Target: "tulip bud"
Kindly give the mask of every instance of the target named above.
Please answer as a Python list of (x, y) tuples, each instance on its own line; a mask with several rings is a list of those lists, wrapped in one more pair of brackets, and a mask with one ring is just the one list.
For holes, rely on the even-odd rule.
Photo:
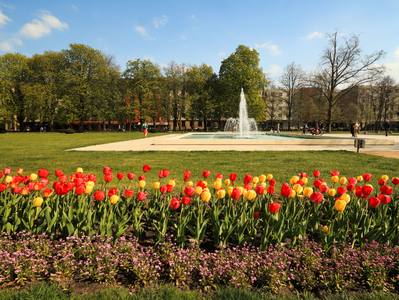
[(226, 192), (224, 189), (219, 189), (216, 194), (217, 194), (218, 199), (222, 199), (225, 198)]
[(83, 173), (83, 168), (79, 167), (76, 169), (76, 173)]
[(31, 180), (29, 181), (33, 181), (37, 180), (38, 176), (37, 174), (33, 173), (31, 173), (29, 179)]
[(41, 206), (43, 202), (43, 198), (41, 197), (37, 197), (33, 199), (33, 206), (36, 207), (41, 207)]
[(8, 174), (5, 178), (5, 183), (8, 184), (12, 182), (13, 181), (13, 177), (9, 175)]
[(116, 195), (112, 195), (110, 198), (110, 202), (113, 206), (114, 205), (119, 201), (119, 196), (115, 194)]
[(146, 185), (146, 181), (144, 180), (140, 180), (138, 186), (139, 184), (139, 188), (144, 189)]
[(266, 181), (271, 181), (273, 179), (273, 175), (271, 174), (267, 174), (266, 179), (268, 180)]
[(159, 190), (160, 188), (160, 182), (158, 181), (152, 183), (152, 188), (155, 190)]
[(331, 181), (334, 183), (338, 183), (339, 181), (339, 177), (335, 175), (336, 176), (331, 176)]
[(218, 179), (214, 181), (213, 186), (216, 190), (220, 189), (222, 186), (222, 181), (219, 179)]

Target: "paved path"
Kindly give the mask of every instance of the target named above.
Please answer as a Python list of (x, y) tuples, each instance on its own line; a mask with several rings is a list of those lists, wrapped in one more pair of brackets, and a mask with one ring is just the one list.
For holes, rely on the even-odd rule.
[[(352, 139), (346, 135), (340, 134), (335, 134), (323, 135), (323, 139), (262, 140), (240, 139), (211, 140), (203, 139), (182, 139), (183, 134), (172, 134), (160, 136), (144, 138), (98, 145), (89, 146), (80, 148), (70, 149), (74, 151), (309, 151), (338, 150), (355, 151)], [(360, 138), (366, 138), (366, 148), (361, 150), (361, 152), (390, 157), (399, 158), (399, 136), (391, 136), (387, 137), (379, 135), (361, 135)], [(331, 139), (325, 138), (330, 136)]]

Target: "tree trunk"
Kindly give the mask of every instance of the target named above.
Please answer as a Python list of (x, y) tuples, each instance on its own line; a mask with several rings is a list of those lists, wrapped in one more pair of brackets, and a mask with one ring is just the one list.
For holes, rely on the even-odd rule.
[(328, 106), (327, 120), (328, 128), (328, 133), (331, 133), (332, 129), (332, 103), (330, 102), (329, 101)]
[(208, 131), (207, 123), (207, 119), (205, 115), (203, 118), (204, 126), (204, 131)]

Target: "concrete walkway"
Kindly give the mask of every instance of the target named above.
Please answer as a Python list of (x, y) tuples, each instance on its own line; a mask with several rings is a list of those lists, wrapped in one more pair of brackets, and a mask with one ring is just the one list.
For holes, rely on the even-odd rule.
[[(267, 140), (251, 139), (192, 139), (192, 133), (188, 134), (173, 134), (111, 143), (71, 149), (67, 151), (310, 151), (337, 150), (356, 151), (353, 145), (353, 140), (348, 135), (340, 134), (332, 134), (324, 135), (320, 138), (306, 138), (286, 139), (273, 139), (273, 137)], [(362, 135), (358, 138), (366, 138), (366, 148), (361, 150), (361, 152), (390, 157), (399, 158), (399, 136), (391, 136), (387, 137), (379, 135)]]

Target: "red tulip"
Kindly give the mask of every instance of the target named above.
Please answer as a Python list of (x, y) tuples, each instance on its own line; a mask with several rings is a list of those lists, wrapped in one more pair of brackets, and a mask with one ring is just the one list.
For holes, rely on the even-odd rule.
[(357, 183), (357, 179), (353, 177), (351, 177), (348, 179), (348, 183), (352, 185), (356, 185)]
[(83, 185), (78, 185), (80, 186), (76, 186), (75, 190), (75, 194), (78, 195), (82, 195), (85, 191), (85, 186)]
[(117, 178), (119, 181), (123, 179), (124, 178), (124, 174), (122, 172), (118, 172), (117, 174)]
[(158, 174), (158, 176), (161, 180), (161, 178), (165, 178), (165, 177), (169, 176), (170, 172), (170, 171), (166, 169), (163, 169), (159, 171)]
[(319, 204), (323, 201), (323, 197), (324, 198), (322, 193), (320, 192), (313, 192), (310, 196), (310, 200), (313, 202), (317, 204)]
[(291, 188), (287, 183), (283, 183), (282, 187), (281, 188), (281, 195), (284, 197), (288, 198), (290, 196), (291, 192)]
[(328, 184), (322, 183), (324, 184), (321, 184), (319, 189), (321, 193), (325, 193), (328, 192), (329, 188), (327, 185)]
[(0, 183), (0, 192), (4, 192), (6, 190), (7, 186), (6, 184), (2, 183)]
[(151, 170), (151, 167), (149, 165), (145, 164), (144, 166), (143, 164), (143, 172), (147, 172)]
[(232, 180), (230, 181), (234, 183), (235, 182), (237, 178), (237, 174), (235, 173), (230, 173), (229, 175), (229, 179)]
[(367, 182), (371, 180), (372, 176), (372, 174), (368, 173), (366, 173), (362, 175), (363, 179)]
[(353, 184), (348, 184), (346, 187), (347, 190), (350, 191), (354, 191), (355, 187), (355, 185)]
[(313, 185), (317, 188), (321, 188), (319, 187), (323, 184), (323, 180), (321, 179), (316, 179), (313, 184), (315, 184)]
[(130, 198), (134, 196), (134, 191), (130, 189), (125, 189), (123, 194), (125, 198)]
[(185, 182), (189, 180), (191, 176), (191, 171), (189, 170), (185, 170), (183, 174), (183, 179)]
[(373, 187), (370, 185), (364, 185), (362, 188), (362, 192), (364, 196), (368, 197), (373, 191)]
[(57, 178), (64, 176), (64, 174), (62, 170), (58, 169), (56, 169), (55, 172), (56, 177), (59, 177)]
[(92, 174), (89, 174), (88, 176), (88, 180), (91, 181), (96, 182), (96, 175)]
[(307, 178), (308, 176), (309, 175), (305, 172), (300, 172), (299, 175), (301, 178)]
[(112, 173), (107, 173), (109, 174), (105, 174), (104, 177), (104, 181), (108, 183), (112, 181), (113, 178)]
[(377, 208), (380, 204), (380, 200), (378, 198), (374, 197), (370, 197), (369, 202), (369, 206), (373, 208)]
[(146, 200), (147, 196), (147, 194), (145, 192), (141, 191), (140, 190), (137, 194), (137, 199), (138, 201), (142, 201)]
[(146, 179), (145, 175), (140, 175), (138, 178), (139, 181), (143, 180), (147, 180)]
[(376, 197), (380, 200), (381, 204), (389, 204), (391, 201), (391, 197), (387, 195), (381, 194), (380, 194)]
[(252, 176), (250, 174), (246, 174), (244, 177), (244, 185), (246, 185), (250, 183), (251, 183), (252, 179)]
[(166, 185), (162, 185), (161, 187), (160, 185), (160, 190), (161, 194), (165, 194), (167, 191), (167, 186)]
[(111, 174), (112, 174), (112, 169), (109, 167), (105, 166), (104, 168), (103, 166), (103, 173), (104, 175)]
[(46, 169), (39, 169), (38, 172), (38, 176), (41, 178), (47, 178), (49, 174), (49, 171)]
[(224, 174), (218, 173), (216, 175), (216, 179), (223, 179), (224, 176), (222, 175)]
[(255, 190), (258, 195), (263, 195), (264, 193), (264, 187), (261, 185), (257, 185), (259, 186), (256, 186)]
[(204, 170), (202, 173), (202, 175), (204, 178), (208, 178), (211, 174), (212, 173), (208, 170)]
[(297, 183), (298, 184), (302, 186), (304, 185), (304, 181), (300, 180), (298, 180)]
[(273, 202), (268, 205), (268, 211), (272, 214), (277, 214), (279, 211), (281, 207), (281, 204), (277, 202)]
[(314, 170), (313, 172), (313, 176), (317, 178), (320, 177), (321, 173), (319, 170)]
[(185, 205), (189, 205), (191, 202), (191, 198), (188, 196), (183, 196), (182, 199), (182, 203)]
[(338, 195), (342, 195), (346, 193), (347, 191), (346, 187), (340, 186), (337, 188), (337, 193)]
[(105, 195), (104, 191), (98, 190), (95, 192), (94, 192), (93, 196), (96, 201), (103, 201), (105, 197)]
[(118, 194), (118, 189), (114, 187), (112, 188), (110, 188), (108, 192), (108, 197), (110, 197), (114, 195)]
[(180, 206), (180, 200), (178, 198), (174, 197), (173, 197), (170, 202), (169, 207), (172, 210), (177, 210)]
[(332, 170), (331, 172), (330, 170), (330, 175), (333, 176), (339, 176), (340, 172), (337, 170)]
[(184, 192), (185, 195), (189, 197), (192, 197), (194, 195), (195, 191), (196, 190), (192, 187), (185, 187)]
[(13, 170), (9, 167), (6, 167), (6, 169), (5, 167), (3, 171), (4, 175), (10, 175), (12, 171)]
[(398, 185), (399, 183), (399, 177), (393, 177), (392, 179), (392, 183), (395, 185)]
[(362, 186), (356, 186), (355, 189), (355, 195), (358, 197), (362, 197), (363, 195)]
[(377, 183), (379, 183), (377, 184), (381, 186), (385, 184), (385, 180), (382, 178), (380, 178)]
[(269, 185), (267, 189), (267, 193), (271, 195), (275, 193), (275, 186), (271, 185)]
[(241, 196), (241, 192), (240, 189), (236, 188), (234, 188), (231, 194), (231, 198), (234, 200), (238, 201), (239, 200)]
[(390, 186), (386, 185), (382, 185), (380, 188), (380, 192), (386, 195), (391, 195), (393, 191), (393, 188)]
[(170, 194), (173, 190), (174, 186), (170, 184), (167, 184), (166, 186), (168, 194), (169, 192)]
[(269, 185), (274, 186), (276, 185), (276, 181), (274, 178), (269, 181)]

